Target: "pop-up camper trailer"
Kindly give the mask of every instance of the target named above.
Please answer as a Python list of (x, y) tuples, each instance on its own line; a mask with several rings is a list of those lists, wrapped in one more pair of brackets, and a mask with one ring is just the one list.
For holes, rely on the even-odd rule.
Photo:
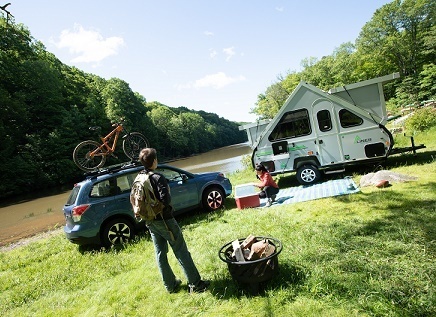
[[(398, 72), (393, 74), (349, 85), (332, 89), (327, 92), (307, 83), (302, 82), (295, 88), (275, 117), (265, 126), (261, 132), (255, 133), (256, 140), (252, 144), (253, 153), (252, 160), (253, 165), (262, 164), (274, 175), (286, 172), (296, 172), (296, 177), (301, 184), (311, 184), (319, 180), (323, 173), (331, 173), (344, 171), (345, 166), (350, 165), (372, 163), (386, 159), (391, 152), (394, 143), (392, 135), (386, 127), (387, 115), (382, 83), (399, 78)], [(426, 146), (413, 147), (421, 148)]]

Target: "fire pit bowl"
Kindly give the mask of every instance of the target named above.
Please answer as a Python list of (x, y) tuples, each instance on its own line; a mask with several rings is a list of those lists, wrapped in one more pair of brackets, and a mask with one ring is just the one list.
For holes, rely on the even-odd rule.
[[(266, 257), (255, 260), (248, 260), (244, 262), (238, 261), (232, 256), (233, 250), (232, 241), (222, 246), (218, 254), (220, 259), (227, 264), (229, 272), (234, 280), (239, 283), (250, 287), (252, 293), (258, 293), (260, 284), (271, 280), (274, 275), (278, 270), (278, 256), (282, 250), (282, 243), (277, 239), (269, 237), (256, 237), (257, 242), (266, 239), (275, 247), (274, 253)], [(243, 238), (238, 240), (240, 244), (246, 239)]]

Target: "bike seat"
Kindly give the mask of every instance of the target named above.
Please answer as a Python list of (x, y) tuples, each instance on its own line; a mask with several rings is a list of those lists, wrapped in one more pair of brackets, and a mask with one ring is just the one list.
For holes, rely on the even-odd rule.
[(90, 130), (94, 131), (101, 130), (101, 127), (99, 126), (93, 126), (89, 127), (89, 131)]

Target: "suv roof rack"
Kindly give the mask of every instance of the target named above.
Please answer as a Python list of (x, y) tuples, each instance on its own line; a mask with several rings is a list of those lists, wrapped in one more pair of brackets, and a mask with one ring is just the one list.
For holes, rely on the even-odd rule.
[(143, 165), (138, 161), (128, 161), (130, 162), (126, 162), (109, 166), (104, 168), (97, 169), (90, 172), (84, 173), (85, 178), (95, 178), (95, 177), (111, 173), (117, 172), (123, 170), (132, 168), (137, 167)]

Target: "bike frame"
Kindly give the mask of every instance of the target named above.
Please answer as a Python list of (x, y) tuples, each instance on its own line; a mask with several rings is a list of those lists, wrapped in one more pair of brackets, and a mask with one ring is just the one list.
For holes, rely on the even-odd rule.
[[(119, 135), (124, 129), (122, 125), (121, 124), (117, 124), (117, 126), (108, 134), (104, 137), (100, 137), (102, 144), (96, 149), (90, 153), (90, 157), (99, 156), (107, 156), (113, 153), (115, 150)], [(111, 146), (109, 142), (113, 139), (113, 141), (112, 146)]]

